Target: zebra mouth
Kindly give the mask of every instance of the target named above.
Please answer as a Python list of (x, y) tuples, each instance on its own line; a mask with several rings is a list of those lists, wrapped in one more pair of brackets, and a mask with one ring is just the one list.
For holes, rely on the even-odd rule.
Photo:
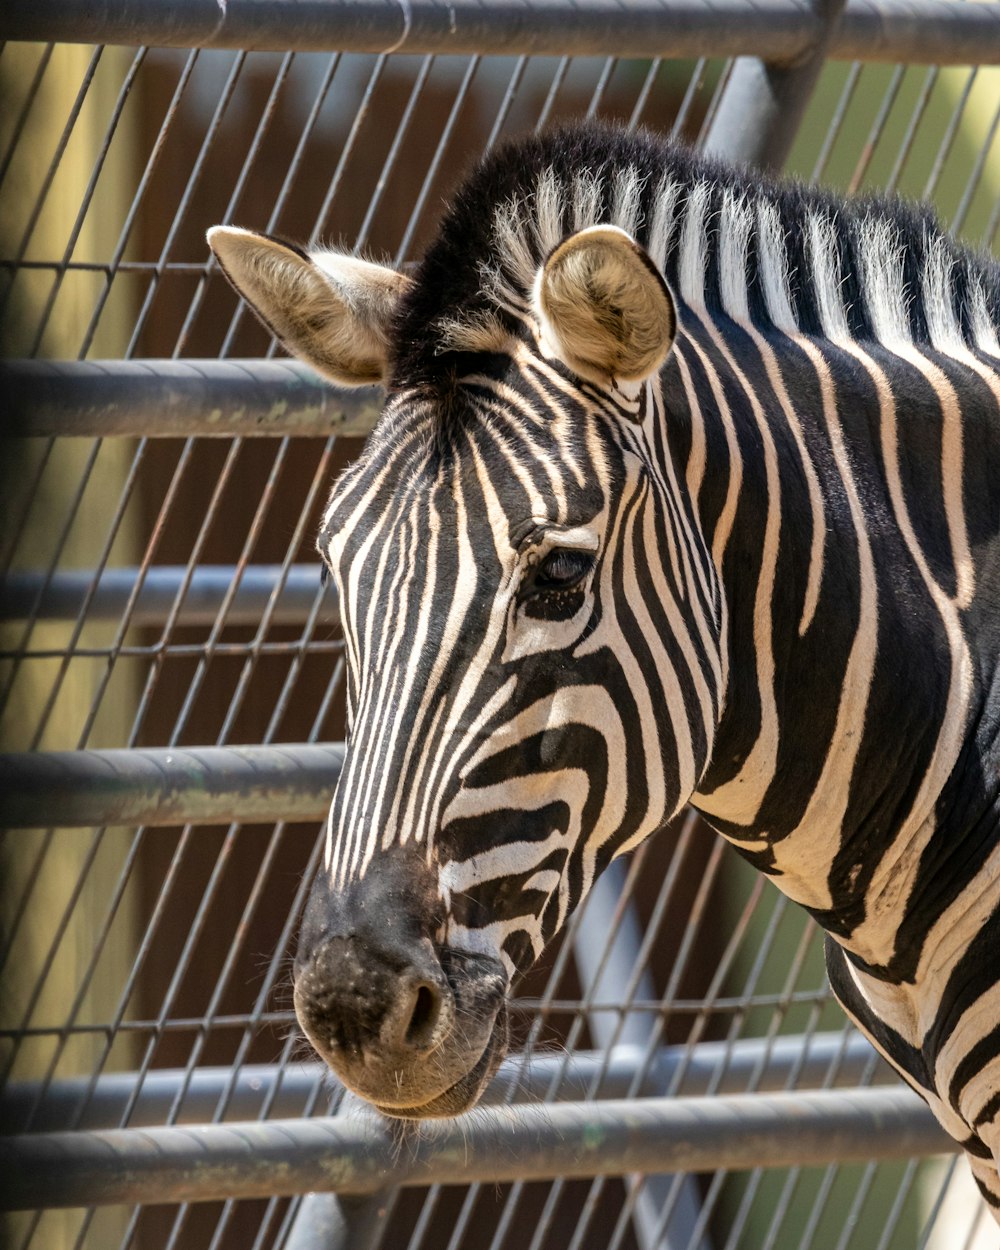
[(400, 1120), (417, 1120), (453, 1117), (472, 1109), (495, 1074), (507, 1052), (509, 1033), (507, 1008), (504, 1001), (498, 1010), (492, 1032), (485, 1048), (477, 1061), (467, 1073), (450, 1087), (426, 1103), (417, 1106), (397, 1107), (374, 1103), (376, 1109), (385, 1117)]

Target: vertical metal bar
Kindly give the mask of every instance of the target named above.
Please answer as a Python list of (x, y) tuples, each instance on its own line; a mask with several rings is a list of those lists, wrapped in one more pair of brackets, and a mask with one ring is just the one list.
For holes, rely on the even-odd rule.
[(929, 200), (936, 194), (938, 183), (945, 164), (951, 152), (954, 141), (959, 130), (965, 109), (977, 79), (979, 70), (978, 66), (971, 69), (959, 97), (956, 101), (945, 133), (942, 137), (933, 165), (921, 194), (922, 199)]
[(55, 45), (50, 43), (44, 47), (30, 84), (27, 89), (22, 107), (12, 128), (8, 149), (0, 161), (0, 186), (1, 188), (19, 143), (21, 135), (37, 96), (44, 76), (52, 55)]
[[(269, 215), (264, 233), (274, 233), (292, 186), (296, 179), (306, 147), (314, 132), (341, 59), (341, 53), (335, 53), (330, 59), (308, 115), (299, 135), (295, 149), (277, 197)], [(219, 354), (222, 357), (228, 357), (237, 330), (246, 316), (247, 303), (239, 299)], [(267, 355), (273, 355), (277, 347), (277, 340), (273, 336)], [(214, 269), (214, 258), (210, 257), (207, 263), (209, 273)], [(226, 211), (230, 212), (235, 201), (232, 196)]]
[(122, 83), (107, 126), (103, 142), (95, 160), (64, 250), (46, 300), (40, 313), (29, 355), (33, 357), (40, 352), (52, 312), (56, 303), (91, 206), (98, 182), (104, 168), (121, 116), (147, 53), (147, 48), (140, 48), (136, 53)]
[(534, 128), (536, 133), (543, 129), (547, 124), (556, 100), (572, 61), (570, 57), (563, 56), (558, 63), (547, 93), (545, 100)]
[(814, 9), (821, 24), (819, 38), (805, 58), (792, 66), (776, 66), (754, 57), (739, 57), (708, 133), (705, 149), (715, 155), (765, 169), (777, 170), (782, 167), (792, 146), (803, 114), (825, 60), (826, 50), (844, 6), (844, 0), (814, 0)]
[[(723, 848), (721, 841), (713, 848), (694, 900), (689, 910), (689, 924), (671, 970), (663, 997), (663, 1014), (653, 1017), (652, 1029), (642, 1058), (628, 1089), (628, 1097), (639, 1097), (652, 1072), (665, 1026), (666, 1014), (687, 968), (688, 959), (695, 946), (694, 939), (711, 886), (717, 875)], [(629, 1006), (634, 1002), (642, 970), (647, 964), (679, 881), (681, 867), (693, 841), (697, 823), (696, 814), (692, 811), (686, 815), (672, 861), (661, 884), (659, 895), (643, 937), (633, 970), (619, 999), (622, 1014), (617, 1017), (616, 1030), (623, 1022)], [(599, 1176), (592, 1182), (590, 1192), (571, 1244), (573, 1250), (580, 1250), (585, 1243), (593, 1212), (607, 1180)], [(606, 935), (608, 952), (616, 939), (617, 927), (624, 919), (631, 902), (631, 890), (644, 848), (640, 846), (629, 867), (629, 874), (615, 913), (615, 928)], [(581, 1009), (574, 1020), (567, 1045), (568, 1054), (576, 1044), (594, 999), (592, 985), (582, 995)], [(625, 1236), (639, 1192), (634, 1186), (629, 1192), (618, 1219), (616, 1242)], [(562, 1181), (553, 1183), (546, 1209), (554, 1209), (562, 1188)], [(603, 1070), (589, 1090), (590, 1097), (599, 1093)], [(679, 1185), (678, 1177), (673, 1177), (671, 1192)], [(573, 934), (574, 946), (579, 927)], [(532, 1250), (538, 1250), (537, 1243), (533, 1243)], [(676, 1089), (676, 1079), (670, 1083)]]
[[(817, 0), (816, 7), (822, 23), (821, 36), (808, 58), (793, 67), (776, 67), (754, 58), (739, 58), (734, 66), (708, 131), (705, 147), (711, 154), (765, 168), (779, 168), (784, 164), (825, 59), (825, 49), (845, 0)], [(634, 1199), (633, 1218), (637, 1239), (642, 1250), (678, 1246), (708, 1247), (705, 1220), (699, 1218), (699, 1199), (691, 1177), (675, 1182), (669, 1175), (646, 1178)], [(579, 931), (574, 947), (582, 982), (609, 988), (627, 981), (637, 965), (641, 930), (632, 902), (608, 955), (604, 934), (607, 928), (597, 921)], [(622, 868), (612, 865), (592, 889), (588, 913), (606, 918), (615, 908), (622, 885)], [(622, 1021), (620, 1031), (626, 1039), (648, 1044), (655, 1031), (651, 1021), (631, 1019)], [(606, 1047), (614, 1027), (596, 1017), (591, 1020), (591, 1029), (598, 1044)], [(652, 994), (652, 980), (646, 972), (642, 973), (640, 998)], [(595, 948), (590, 935), (602, 935)], [(597, 964), (604, 961), (604, 972), (598, 973)]]
[[(20, 265), (24, 260), (53, 183), (95, 77), (104, 49), (98, 46), (92, 54), (80, 86), (45, 176), (42, 182), (15, 254), (15, 264)], [(13, 280), (10, 287), (0, 302), (0, 321), (6, 312), (7, 302), (14, 285)]]
[(916, 1250), (927, 1250), (931, 1240), (932, 1235), (940, 1217), (948, 1187), (959, 1163), (959, 1159), (957, 1155), (950, 1159), (945, 1176), (942, 1182), (933, 1207), (927, 1218), (918, 1246)]
[(862, 147), (860, 155), (847, 188), (848, 194), (853, 195), (858, 191), (862, 184), (897, 97), (904, 78), (906, 67), (902, 65), (895, 68), (866, 141)]
[[(308, 1193), (301, 1202), (282, 1250), (372, 1250), (385, 1231), (395, 1203), (396, 1190), (386, 1190), (374, 1194), (355, 1196), (332, 1193)], [(346, 1091), (336, 1115), (348, 1118), (367, 1115), (361, 1099)]]
[[(636, 974), (642, 942), (642, 930), (634, 901), (629, 901), (611, 943), (607, 940), (626, 880), (625, 863), (616, 859), (593, 885), (588, 900), (588, 924), (579, 928), (574, 941), (574, 952), (582, 986), (599, 1002), (613, 1001)], [(661, 1231), (659, 1218), (672, 1184), (671, 1175), (645, 1177), (635, 1203), (633, 1221), (639, 1250), (711, 1250), (707, 1233), (695, 1238), (700, 1202), (694, 1177), (685, 1177), (671, 1215)], [(648, 1045), (654, 1030), (654, 1019), (649, 1014), (624, 1013), (619, 1023), (603, 1013), (591, 1013), (588, 1022), (594, 1045), (605, 1050), (616, 1044)], [(654, 982), (647, 966), (643, 966), (635, 987), (639, 999), (655, 999)]]
[(703, 83), (708, 58), (702, 57), (698, 61), (692, 74), (670, 131), (671, 139), (680, 139), (688, 120), (693, 103)]
[(1000, 226), (1000, 198), (999, 196), (987, 227), (980, 242), (980, 246), (984, 249), (992, 249)]
[(651, 63), (645, 77), (641, 88), (634, 105), (627, 124), (629, 130), (635, 129), (640, 123), (654, 85), (662, 66), (662, 58), (655, 58)]
[(147, 159), (119, 234), (118, 240), (107, 267), (103, 289), (99, 295), (80, 345), (79, 358), (86, 359), (109, 298), (140, 210), (146, 203), (146, 193), (164, 150), (170, 121), (178, 110), (198, 61), (200, 49), (188, 54), (166, 111), (166, 119), (161, 126)]
[(235, 56), (183, 191), (168, 232), (150, 276), (150, 282), (135, 322), (129, 343), (124, 354), (126, 359), (131, 359), (136, 351), (152, 307), (155, 301), (177, 236), (195, 191), (201, 180), (209, 155), (246, 63), (248, 54), (241, 51)]
[(511, 107), (518, 91), (528, 63), (528, 57), (521, 55), (517, 60), (506, 88), (504, 96), (489, 135), (483, 148), (484, 155), (490, 152), (501, 134)]
[(394, 263), (397, 267), (405, 261), (415, 232), (423, 213), (427, 198), (464, 105), (471, 85), (480, 66), (481, 58), (477, 55), (469, 59), (461, 82), (438, 141), (433, 157), (423, 179), (421, 187), (410, 213), (408, 222), (394, 258)]
[(360, 101), (323, 201), (316, 218), (315, 227), (309, 241), (314, 246), (319, 240), (321, 234), (327, 227), (327, 219), (341, 186), (345, 169), (349, 159), (353, 153), (363, 124), (388, 61), (387, 55), (383, 53), (378, 56), (373, 66)]
[(595, 87), (585, 115), (588, 120), (597, 117), (606, 89), (618, 63), (617, 57), (608, 57), (605, 62), (601, 74)]
[(998, 104), (988, 132), (977, 156), (975, 164), (970, 174), (960, 203), (954, 215), (950, 229), (957, 235), (961, 230), (987, 161), (988, 156), (1000, 127), (1000, 104)]
[(356, 252), (360, 252), (367, 246), (368, 238), (386, 188), (394, 170), (395, 165), (411, 125), (416, 108), (422, 96), (435, 62), (434, 56), (427, 56), (423, 61), (413, 85), (377, 183), (373, 191), (366, 214), (353, 247)]
[(910, 153), (918, 129), (925, 113), (940, 72), (938, 67), (932, 65), (926, 72), (920, 95), (911, 113), (907, 129), (894, 165), (885, 186), (885, 191), (895, 191)]
[[(235, 206), (241, 198), (250, 174), (254, 167), (262, 145), (267, 135), (294, 64), (296, 54), (292, 52), (284, 55), (275, 76), (265, 105), (260, 115), (234, 187), (231, 192), (223, 217), (226, 222), (230, 220)], [(191, 299), (176, 341), (174, 357), (181, 355), (187, 343), (191, 329), (201, 308), (208, 286), (208, 279), (212, 266), (211, 258), (206, 256), (203, 272)], [(242, 300), (237, 306), (237, 310), (220, 352), (221, 357), (228, 356), (236, 319), (243, 305)]]
[(853, 99), (862, 71), (861, 62), (854, 62), (851, 67), (846, 80), (819, 153), (816, 158), (811, 174), (811, 181), (818, 182), (824, 174), (835, 143), (840, 135), (846, 113)]

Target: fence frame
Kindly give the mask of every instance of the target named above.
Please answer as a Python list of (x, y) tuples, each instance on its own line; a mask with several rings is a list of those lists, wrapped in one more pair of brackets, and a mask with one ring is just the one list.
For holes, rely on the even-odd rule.
[[(302, 1207), (289, 1245), (362, 1247), (378, 1225), (375, 1206), (388, 1185), (705, 1170), (928, 1155), (957, 1150), (916, 1095), (902, 1088), (809, 1093), (693, 1096), (509, 1106), (485, 1110), (474, 1123), (422, 1129), (401, 1159), (397, 1141), (377, 1119), (349, 1116), (206, 1126), (35, 1133), (0, 1139), (3, 1204), (12, 1208), (128, 1202), (191, 1201), (325, 1191)], [(82, 9), (71, 0), (36, 0), (9, 6), (0, 19), (0, 37), (15, 39), (253, 49), (542, 55), (738, 56), (705, 144), (708, 152), (764, 167), (781, 168), (825, 58), (975, 64), (1000, 64), (1000, 3), (967, 4), (959, 0), (817, 0), (760, 0), (751, 7), (742, 0), (649, 0), (623, 7), (601, 0), (582, 7), (568, 0), (524, 6), (424, 0), (308, 0), (290, 7), (281, 0), (189, 0), (166, 6), (156, 0), (116, 0)], [(338, 393), (294, 361), (33, 362), (3, 368), (18, 434), (25, 437), (363, 435), (371, 427), (381, 400), (376, 388)], [(0, 820), (22, 826), (321, 819), (342, 760), (342, 745), (56, 753), (0, 757)], [(12, 616), (31, 613), (73, 618), (80, 596), (57, 578), (21, 587)], [(614, 955), (626, 967), (638, 950), (625, 927)], [(581, 962), (596, 959), (595, 934), (577, 937)], [(312, 584), (300, 589), (300, 613), (318, 591)], [(105, 616), (135, 587), (122, 583)], [(516, 1080), (506, 1071), (497, 1089)]]

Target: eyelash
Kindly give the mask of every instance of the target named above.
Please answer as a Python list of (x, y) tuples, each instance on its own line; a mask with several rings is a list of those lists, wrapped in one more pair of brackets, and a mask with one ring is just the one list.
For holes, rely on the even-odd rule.
[(522, 590), (522, 598), (545, 594), (556, 594), (577, 589), (594, 567), (594, 554), (570, 548), (556, 548), (549, 551), (533, 569)]

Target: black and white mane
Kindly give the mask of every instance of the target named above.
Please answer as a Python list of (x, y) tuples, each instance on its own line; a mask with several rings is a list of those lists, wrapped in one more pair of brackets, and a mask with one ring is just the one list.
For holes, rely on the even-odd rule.
[(961, 245), (944, 232), (930, 209), (895, 198), (860, 197), (846, 200), (816, 188), (740, 171), (661, 137), (591, 124), (516, 140), (497, 151), (462, 184), (397, 313), (395, 377), (407, 385), (426, 383), (446, 391), (466, 367), (468, 351), (482, 369), (482, 350), (501, 345), (505, 335), (527, 336), (532, 283), (541, 263), (567, 233), (600, 223), (617, 224), (642, 243), (679, 299), (721, 316), (747, 308), (755, 325), (824, 336), (842, 308), (842, 331), (860, 343), (884, 343), (901, 334), (915, 343), (946, 347), (949, 337), (997, 355), (1000, 320), (1000, 263)]

